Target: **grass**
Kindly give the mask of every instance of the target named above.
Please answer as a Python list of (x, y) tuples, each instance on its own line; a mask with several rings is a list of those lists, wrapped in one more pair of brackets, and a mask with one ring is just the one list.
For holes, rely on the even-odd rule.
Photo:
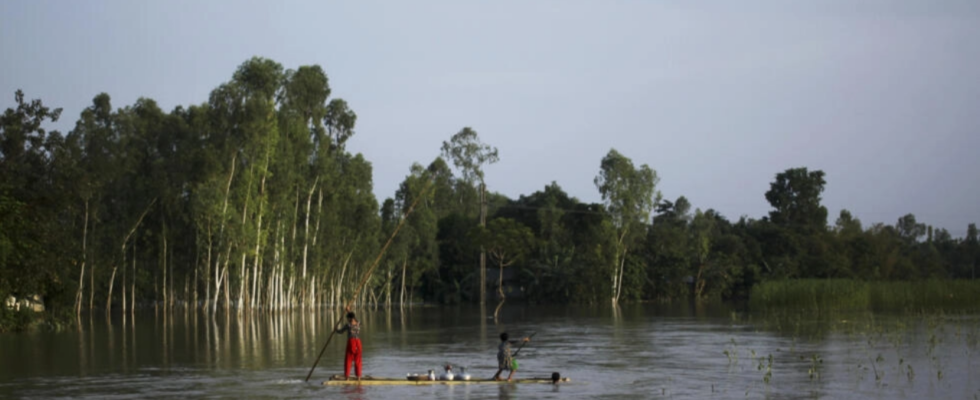
[(758, 284), (752, 288), (749, 304), (753, 310), (782, 310), (793, 309), (817, 312), (854, 311), (893, 312), (946, 311), (973, 311), (980, 310), (980, 281), (943, 280), (907, 281), (896, 282), (864, 281), (837, 279), (804, 279), (794, 280), (771, 281)]

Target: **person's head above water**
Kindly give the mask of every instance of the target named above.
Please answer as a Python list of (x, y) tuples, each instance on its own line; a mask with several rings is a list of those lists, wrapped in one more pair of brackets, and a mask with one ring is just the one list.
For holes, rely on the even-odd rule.
[(505, 333), (501, 333), (500, 336), (501, 341), (506, 341), (510, 338), (509, 337), (508, 333), (504, 332)]
[(355, 313), (353, 312), (348, 312), (346, 316), (348, 320), (354, 320), (355, 318)]
[(553, 385), (554, 384), (556, 384), (561, 380), (560, 373), (556, 372), (553, 372), (551, 377)]

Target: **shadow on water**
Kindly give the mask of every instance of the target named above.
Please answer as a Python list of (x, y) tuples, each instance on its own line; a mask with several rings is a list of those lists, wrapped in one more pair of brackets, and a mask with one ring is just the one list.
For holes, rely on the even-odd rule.
[(614, 308), (609, 305), (524, 305), (512, 303), (501, 309), (495, 324), (492, 310), (476, 306), (357, 309), (363, 328), (365, 375), (392, 377), (435, 370), (448, 363), (463, 367), (475, 378), (488, 378), (495, 372), (498, 335), (505, 330), (514, 338), (537, 332), (532, 342), (521, 351), (515, 378), (546, 377), (557, 371), (573, 380), (561, 385), (514, 385), (322, 387), (319, 382), (342, 371), (344, 338), (334, 337), (308, 384), (302, 382), (340, 314), (339, 310), (324, 309), (276, 313), (208, 313), (195, 311), (147, 312), (107, 320), (97, 315), (83, 317), (78, 331), (0, 336), (0, 398), (162, 398), (185, 397), (395, 398), (416, 397), (451, 398), (822, 398), (973, 398), (980, 395), (976, 357), (980, 316), (973, 314), (906, 314), (844, 313), (815, 315), (803, 312), (755, 313), (725, 304), (634, 304)]

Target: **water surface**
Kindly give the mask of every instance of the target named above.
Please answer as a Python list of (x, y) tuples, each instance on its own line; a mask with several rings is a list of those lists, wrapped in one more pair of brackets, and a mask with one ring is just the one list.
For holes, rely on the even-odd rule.
[(142, 311), (135, 318), (84, 316), (81, 331), (0, 335), (0, 398), (90, 398), (94, 399), (195, 398), (312, 398), (401, 399), (418, 397), (446, 399), (571, 398), (772, 398), (789, 399), (840, 398), (863, 399), (980, 398), (980, 369), (976, 360), (980, 315), (903, 315), (786, 313), (778, 315), (755, 315), (726, 307), (627, 305), (615, 309), (610, 306), (527, 306), (507, 304), (498, 323), (493, 322), (491, 305), (484, 311), (475, 306), (362, 309), (365, 375), (403, 378), (408, 373), (422, 373), (448, 363), (463, 366), (475, 377), (490, 377), (495, 372), (498, 332), (507, 331), (513, 337), (538, 333), (518, 356), (521, 368), (514, 377), (549, 376), (555, 370), (573, 381), (563, 385), (499, 385), (326, 387), (319, 384), (330, 375), (342, 372), (344, 337), (335, 335), (308, 384), (304, 379), (340, 314), (330, 310), (242, 316), (179, 310), (169, 313)]

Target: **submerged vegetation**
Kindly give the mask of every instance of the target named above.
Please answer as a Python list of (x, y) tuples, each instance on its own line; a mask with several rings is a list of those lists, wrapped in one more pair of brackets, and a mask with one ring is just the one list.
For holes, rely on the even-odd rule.
[(860, 311), (884, 312), (963, 311), (980, 311), (980, 281), (952, 280), (894, 281), (866, 281), (835, 279), (802, 279), (798, 280), (766, 281), (755, 285), (752, 290), (750, 305), (754, 310), (797, 310), (821, 312)]
[[(400, 220), (408, 219), (357, 301), (376, 304), (480, 302), (491, 298), (536, 302), (666, 301), (751, 298), (754, 304), (822, 309), (828, 307), (894, 310), (961, 308), (978, 302), (975, 280), (980, 248), (974, 223), (963, 239), (919, 222), (910, 213), (891, 226), (879, 223), (866, 227), (844, 209), (832, 226), (819, 199), (826, 183), (823, 172), (794, 167), (778, 173), (764, 196), (773, 208), (766, 218), (731, 221), (712, 209), (694, 209), (684, 195), (666, 201), (658, 189), (660, 175), (613, 149), (597, 165), (595, 185), (604, 203), (583, 203), (552, 182), (539, 191), (512, 199), (485, 189), (482, 167), (503, 157), (467, 126), (444, 142), (440, 158), (412, 165), (396, 193), (380, 202), (373, 193), (371, 161), (347, 151), (346, 142), (355, 132), (357, 116), (345, 100), (333, 97), (326, 73), (317, 65), (287, 70), (271, 59), (248, 59), (202, 103), (164, 111), (148, 97), (114, 110), (108, 94), (97, 94), (68, 133), (48, 132), (44, 125), (62, 116), (39, 100), (27, 101), (19, 90), (0, 121), (0, 299), (17, 299), (39, 295), (52, 315), (76, 315), (87, 309), (130, 312), (138, 306), (244, 310), (273, 310), (334, 304), (346, 300)], [(0, 313), (0, 330), (22, 328), (28, 319), (5, 307)], [(420, 196), (423, 201), (410, 216), (407, 207)]]

